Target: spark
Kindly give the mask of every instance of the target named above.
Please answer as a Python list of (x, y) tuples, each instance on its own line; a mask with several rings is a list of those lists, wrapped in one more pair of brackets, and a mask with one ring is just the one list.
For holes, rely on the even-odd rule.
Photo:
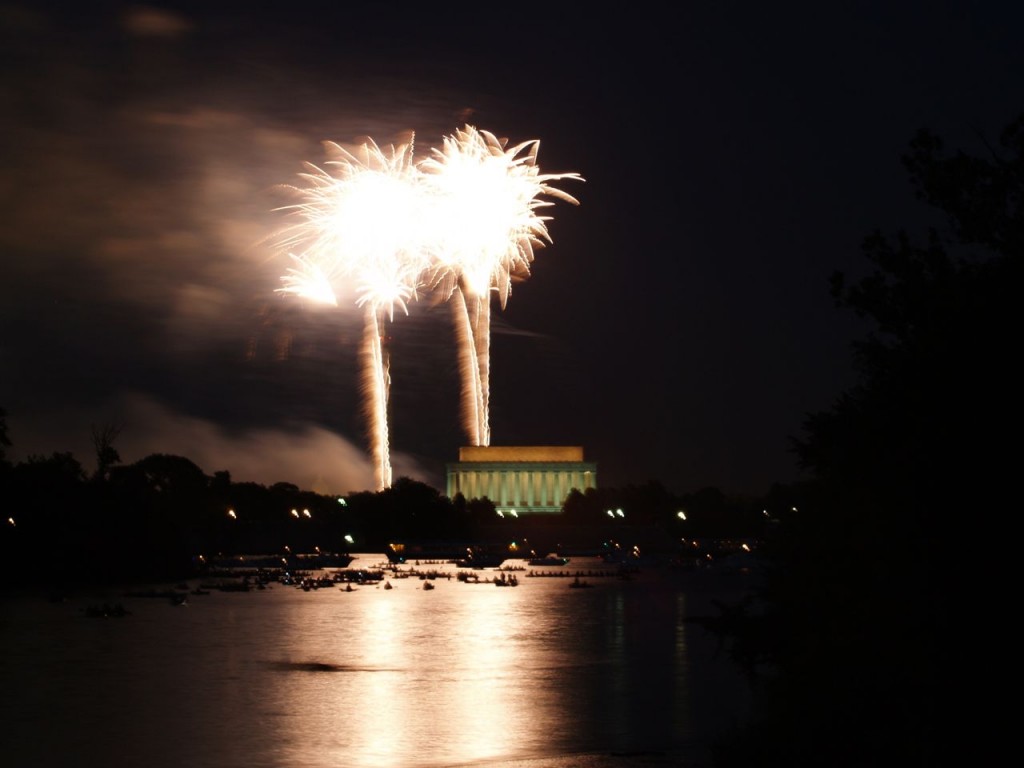
[(498, 139), (494, 134), (468, 125), (443, 138), (442, 147), (433, 149), (429, 157), (418, 164), (429, 193), (431, 214), (427, 248), (432, 260), (429, 280), (445, 301), (457, 297), (452, 303), (462, 378), (463, 424), (471, 445), (490, 445), (489, 405), (491, 293), (497, 293), (501, 309), (506, 307), (514, 278), (528, 278), (535, 250), (552, 242), (546, 223), (552, 218), (539, 213), (553, 203), (542, 195), (578, 205), (578, 200), (553, 185), (555, 181), (567, 179), (584, 181), (578, 173), (541, 174), (537, 162), (540, 140), (531, 140), (509, 147), (506, 139)]
[(289, 254), (298, 266), (293, 268), (289, 268), (287, 274), (281, 278), (284, 285), (278, 292), (291, 294), (317, 302), (337, 306), (337, 298), (330, 281), (321, 266), (295, 254)]
[(308, 162), (300, 177), (305, 184), (286, 187), (299, 197), (297, 203), (279, 209), (299, 220), (276, 235), (277, 245), (288, 252), (296, 266), (289, 269), (278, 292), (338, 306), (338, 295), (347, 295), (352, 303), (364, 309), (365, 325), (361, 354), (365, 408), (378, 489), (390, 487), (392, 480), (387, 409), (390, 386), (388, 354), (382, 341), (381, 325), (393, 320), (396, 308), (408, 315), (409, 303), (418, 297), (418, 279), (426, 267), (420, 240), (422, 206), (419, 201), (412, 141), (383, 150), (370, 138), (353, 153), (334, 142), (324, 142), (330, 158), (323, 169)]
[(424, 285), (452, 306), (462, 386), (462, 421), (471, 445), (489, 445), (490, 311), (494, 292), (504, 310), (514, 279), (528, 278), (536, 250), (552, 242), (543, 210), (558, 200), (578, 204), (576, 199), (552, 184), (563, 179), (584, 181), (578, 173), (541, 173), (537, 163), (539, 140), (531, 140), (509, 147), (507, 140), (468, 125), (443, 138), (442, 145), (416, 163), (411, 140), (384, 151), (369, 139), (352, 153), (334, 142), (324, 142), (331, 159), (322, 168), (307, 162), (301, 184), (285, 187), (298, 196), (298, 203), (277, 209), (297, 218), (297, 222), (277, 234), (277, 246), (293, 260), (277, 292), (335, 306), (341, 297), (364, 310), (363, 346), (360, 352), (364, 404), (379, 489), (391, 486), (388, 427), (389, 355), (383, 340), (383, 324), (393, 320), (396, 308), (406, 314)]

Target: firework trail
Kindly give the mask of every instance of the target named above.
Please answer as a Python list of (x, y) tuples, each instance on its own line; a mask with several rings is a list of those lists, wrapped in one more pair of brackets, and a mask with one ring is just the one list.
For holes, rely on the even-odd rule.
[(469, 125), (444, 138), (442, 147), (415, 163), (411, 141), (384, 152), (371, 139), (353, 153), (332, 142), (324, 143), (332, 158), (324, 170), (307, 162), (302, 185), (285, 187), (298, 196), (298, 203), (280, 208), (299, 219), (277, 234), (277, 244), (293, 261), (277, 291), (336, 306), (342, 293), (364, 310), (364, 337), (361, 352), (363, 395), (378, 488), (390, 487), (392, 480), (388, 431), (389, 358), (382, 331), (397, 307), (406, 313), (420, 286), (428, 282), (452, 308), (462, 383), (462, 421), (471, 445), (490, 445), (489, 404), (491, 293), (497, 293), (501, 308), (506, 306), (513, 280), (528, 277), (535, 249), (552, 242), (540, 210), (553, 204), (544, 195), (578, 205), (578, 200), (551, 185), (559, 179), (583, 180), (577, 173), (541, 174), (536, 163), (539, 141), (532, 140), (507, 148), (507, 141)]
[(502, 310), (506, 305), (514, 278), (528, 278), (535, 249), (551, 243), (546, 222), (551, 219), (538, 211), (555, 203), (540, 198), (544, 195), (578, 205), (577, 199), (551, 185), (563, 178), (584, 181), (578, 173), (541, 174), (537, 162), (539, 140), (531, 140), (510, 147), (491, 133), (467, 125), (449, 136), (418, 165), (431, 203), (426, 247), (431, 259), (429, 280), (445, 300), (452, 300), (462, 379), (462, 419), (470, 445), (490, 445), (489, 404), (491, 293), (497, 293)]
[(278, 291), (337, 306), (339, 294), (349, 295), (356, 306), (364, 308), (364, 338), (361, 353), (364, 404), (378, 489), (389, 488), (392, 482), (388, 428), (389, 358), (382, 337), (384, 323), (393, 320), (396, 306), (408, 315), (408, 303), (416, 298), (419, 278), (425, 268), (420, 242), (422, 206), (417, 188), (412, 142), (382, 150), (370, 139), (353, 153), (332, 142), (324, 143), (333, 159), (326, 162), (327, 171), (309, 163), (301, 177), (305, 185), (286, 187), (299, 197), (297, 203), (279, 209), (297, 217), (298, 222), (277, 234), (277, 245), (291, 255), (294, 266), (289, 268)]

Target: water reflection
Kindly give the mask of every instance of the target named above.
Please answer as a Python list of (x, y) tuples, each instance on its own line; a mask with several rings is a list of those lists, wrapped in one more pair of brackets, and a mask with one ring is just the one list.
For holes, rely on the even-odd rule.
[[(131, 617), (108, 621), (84, 618), (79, 607), (24, 603), (0, 634), (0, 684), (27, 694), (0, 704), (0, 722), (24, 724), (3, 734), (16, 763), (42, 768), (67, 765), (71, 756), (115, 768), (121, 765), (324, 768), (399, 765), (411, 768), (509, 762), (542, 756), (671, 749), (711, 735), (709, 729), (731, 711), (725, 697), (737, 691), (738, 672), (713, 661), (714, 644), (683, 622), (692, 597), (686, 590), (640, 582), (599, 581), (593, 590), (568, 590), (567, 580), (520, 578), (520, 585), (511, 589), (439, 578), (433, 591), (424, 591), (419, 579), (394, 579), (394, 590), (364, 585), (349, 594), (338, 588), (306, 592), (278, 585), (262, 593), (215, 593), (191, 600), (187, 609), (139, 602)], [(46, 740), (33, 733), (30, 723), (46, 723)]]
[[(529, 594), (526, 590), (492, 588), (485, 585), (461, 585), (468, 587), (460, 597), (461, 609), (458, 625), (450, 626), (450, 663), (456, 670), (449, 678), (445, 697), (452, 720), (450, 739), (454, 755), (462, 755), (473, 762), (513, 752), (516, 736), (526, 737), (530, 722), (523, 710), (531, 703), (518, 693), (519, 680), (528, 669), (530, 660), (518, 631), (520, 621), (520, 599)], [(491, 595), (490, 591), (508, 594)]]

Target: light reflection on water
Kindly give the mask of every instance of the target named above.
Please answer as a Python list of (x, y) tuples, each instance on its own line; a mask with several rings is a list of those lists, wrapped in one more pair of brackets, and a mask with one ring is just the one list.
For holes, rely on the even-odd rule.
[[(745, 687), (731, 663), (715, 657), (716, 641), (685, 619), (687, 612), (710, 613), (708, 586), (656, 575), (625, 583), (612, 577), (592, 578), (593, 589), (568, 589), (568, 578), (528, 578), (522, 574), (513, 589), (439, 578), (433, 591), (423, 590), (419, 578), (394, 579), (392, 591), (370, 585), (349, 593), (337, 588), (307, 592), (278, 584), (262, 591), (194, 596), (181, 608), (160, 600), (105, 596), (129, 606), (132, 616), (108, 619), (87, 618), (82, 611), (95, 595), (52, 605), (39, 598), (8, 600), (0, 635), (0, 683), (8, 693), (0, 707), (0, 727), (11, 764), (46, 768), (69, 765), (281, 768), (494, 765), (540, 757), (627, 752), (693, 753), (746, 706)], [(374, 555), (358, 565), (379, 562)]]

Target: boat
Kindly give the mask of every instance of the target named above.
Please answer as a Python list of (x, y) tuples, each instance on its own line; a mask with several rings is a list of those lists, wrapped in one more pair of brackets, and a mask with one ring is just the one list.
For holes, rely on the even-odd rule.
[(393, 542), (386, 545), (385, 554), (391, 564), (398, 565), (409, 563), (452, 563), (463, 568), (498, 568), (510, 557), (506, 546), (476, 544), (463, 542)]
[(588, 588), (593, 586), (588, 582), (582, 581), (578, 575), (574, 579), (569, 585), (570, 588)]
[(355, 557), (347, 553), (339, 552), (316, 552), (314, 553), (298, 553), (288, 558), (289, 563), (292, 567), (309, 570), (316, 570), (332, 568), (345, 568), (352, 563)]
[(305, 570), (314, 570), (332, 568), (346, 568), (356, 557), (347, 553), (314, 552), (312, 553), (298, 553), (270, 554), (264, 553), (217, 556), (209, 559), (208, 570), (217, 571), (236, 569), (258, 569), (290, 567)]
[(435, 585), (431, 582), (429, 581), (425, 581), (423, 585), (423, 590), (431, 590), (435, 589)]
[(453, 561), (459, 558), (465, 557), (471, 545), (463, 542), (443, 542), (392, 542), (387, 545), (384, 553), (390, 563), (394, 565), (400, 565), (412, 562), (440, 563)]
[(535, 557), (527, 559), (530, 566), (564, 566), (570, 562), (570, 558), (553, 554), (549, 554), (542, 557)]
[(355, 569), (351, 570), (345, 570), (336, 572), (331, 578), (337, 583), (342, 583), (362, 585), (378, 584), (385, 579), (385, 574), (383, 570), (377, 569)]
[(477, 569), (498, 568), (508, 559), (508, 552), (504, 549), (495, 549), (478, 546), (468, 547), (463, 557), (459, 558), (454, 561), (459, 568)]

